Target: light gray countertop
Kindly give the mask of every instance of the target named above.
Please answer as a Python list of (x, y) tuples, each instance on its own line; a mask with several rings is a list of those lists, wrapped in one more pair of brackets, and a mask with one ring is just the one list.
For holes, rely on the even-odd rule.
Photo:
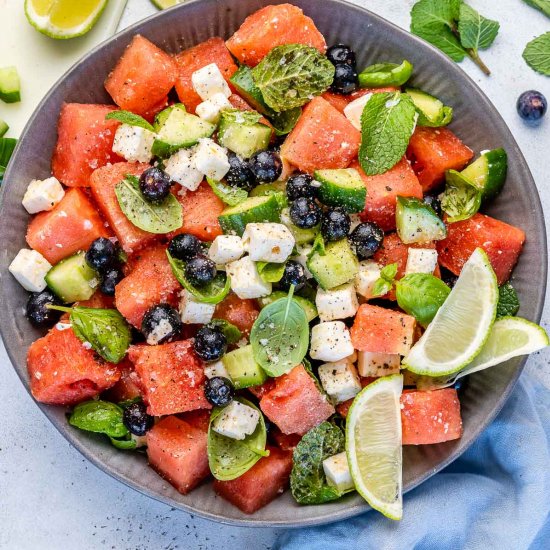
[[(276, 530), (260, 530), (223, 526), (177, 511), (143, 496), (115, 481), (91, 465), (62, 438), (34, 404), (12, 369), (3, 347), (0, 343), (0, 366), (2, 373), (0, 388), (0, 550), (63, 549), (178, 549), (192, 550), (222, 548), (226, 550), (269, 549), (278, 535)], [(534, 129), (524, 125), (516, 114), (515, 101), (519, 94), (528, 89), (538, 89), (550, 99), (550, 79), (536, 74), (527, 67), (520, 56), (524, 45), (535, 36), (550, 30), (550, 20), (517, 0), (469, 0), (470, 4), (487, 16), (500, 20), (501, 31), (493, 47), (482, 55), (493, 74), (490, 78), (484, 77), (470, 61), (464, 61), (462, 66), (482, 88), (504, 116), (524, 153), (535, 177), (545, 210), (550, 208), (550, 191), (547, 187), (550, 145), (550, 114), (540, 127)], [(406, 28), (409, 24), (409, 11), (415, 0), (354, 0), (359, 4)], [(153, 13), (155, 9), (148, 0), (129, 0), (120, 28)], [(530, 358), (527, 368), (550, 388), (549, 352), (542, 352)], [(542, 323), (547, 329), (550, 321), (550, 309), (546, 307)]]

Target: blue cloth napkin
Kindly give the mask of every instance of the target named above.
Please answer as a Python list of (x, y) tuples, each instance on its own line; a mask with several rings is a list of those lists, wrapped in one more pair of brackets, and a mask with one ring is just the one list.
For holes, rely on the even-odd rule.
[(509, 400), (497, 418), (465, 453), (451, 465), (416, 489), (404, 495), (404, 519), (400, 522), (392, 521), (375, 512), (369, 512), (358, 517), (322, 527), (287, 531), (281, 537), (273, 549), (288, 550), (371, 550), (441, 550), (477, 549), (520, 550), (550, 550), (550, 393), (531, 375), (524, 373)]

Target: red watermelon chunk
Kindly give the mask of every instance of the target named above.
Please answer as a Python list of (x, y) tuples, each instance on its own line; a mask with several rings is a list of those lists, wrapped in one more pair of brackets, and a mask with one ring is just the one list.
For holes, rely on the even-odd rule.
[(255, 12), (246, 18), (242, 25), (226, 43), (227, 47), (240, 63), (251, 66), (257, 65), (274, 47), (286, 44), (304, 44), (315, 48), (324, 54), (326, 50), (326, 41), (315, 25), (312, 19), (304, 15), (303, 11), (299, 8), (289, 4), (267, 6)]
[(143, 116), (164, 100), (175, 83), (177, 75), (177, 69), (172, 57), (141, 35), (135, 35), (132, 41), (105, 82), (105, 88), (117, 105), (124, 109)]
[(52, 159), (52, 174), (65, 185), (73, 187), (88, 186), (90, 177), (93, 171), (101, 166), (121, 160), (112, 150), (115, 133), (120, 122), (113, 120), (105, 120), (106, 115), (116, 109), (112, 106), (104, 105), (67, 103), (63, 105), (58, 122), (58, 138)]
[(274, 441), (279, 448), (284, 451), (293, 451), (294, 449), (302, 439), (302, 436), (297, 434), (283, 434), (278, 428), (274, 427), (270, 431), (270, 436)]
[(414, 317), (392, 310), (368, 304), (364, 304), (359, 307), (352, 327), (350, 331), (353, 345), (356, 350), (368, 352), (406, 355), (412, 345), (413, 341), (416, 322)]
[(43, 337), (37, 340), (30, 346), (27, 356), (27, 363), (32, 395), (38, 401), (54, 405), (72, 405), (97, 396), (103, 391), (111, 387), (119, 380), (121, 373), (118, 366), (104, 361), (92, 350), (85, 347), (82, 341), (78, 339), (71, 328), (64, 325), (58, 324)]
[(478, 213), (469, 219), (447, 225), (448, 231), (447, 238), (437, 243), (440, 264), (458, 276), (464, 265), (476, 248), (480, 247), (487, 253), (500, 285), (508, 280), (521, 252), (526, 236), (522, 230), (497, 219)]
[(438, 187), (444, 180), (446, 171), (451, 169), (460, 170), (473, 158), (474, 152), (468, 147), (448, 128), (439, 128), (417, 127), (410, 141), (407, 154), (417, 175), (424, 192), (428, 192)]
[(298, 365), (288, 373), (275, 379), (275, 387), (260, 399), (260, 408), (269, 420), (276, 424), (281, 431), (286, 434), (296, 434), (303, 435), (335, 413), (335, 409), (317, 387), (313, 379), (302, 365)]
[(139, 379), (139, 384), (143, 389), (143, 397), (148, 406), (147, 412), (154, 416), (173, 414), (200, 409), (208, 409), (212, 407), (204, 396), (204, 387), (205, 377), (203, 364), (193, 352), (191, 339), (156, 346), (142, 345), (137, 345), (130, 347), (128, 355), (134, 366)]
[(197, 105), (203, 101), (197, 93), (196, 93), (192, 84), (192, 74), (196, 71), (214, 62), (230, 86), (229, 79), (238, 68), (230, 54), (222, 38), (218, 37), (212, 37), (206, 41), (184, 51), (178, 54), (174, 57), (178, 70), (178, 75), (175, 86), (179, 99), (185, 106), (188, 111), (194, 113)]
[(322, 97), (316, 97), (305, 107), (295, 127), (287, 137), (281, 148), (281, 155), (290, 163), (305, 172), (312, 172), (317, 169), (327, 169), (346, 168), (357, 155), (361, 140), (361, 133), (349, 122), (347, 118)]
[(100, 168), (91, 175), (90, 182), (92, 193), (103, 215), (107, 220), (115, 233), (124, 251), (130, 254), (156, 239), (156, 235), (142, 230), (131, 223), (122, 211), (115, 193), (115, 188), (124, 178), (127, 173), (137, 176), (151, 166), (147, 164), (122, 162)]
[(142, 392), (139, 381), (139, 377), (136, 373), (133, 365), (129, 359), (125, 358), (118, 366), (121, 372), (121, 378), (108, 390), (107, 395), (108, 400), (117, 403), (122, 401), (131, 400), (141, 396)]
[(259, 309), (256, 300), (248, 299), (241, 300), (236, 294), (230, 293), (224, 300), (217, 305), (213, 317), (226, 320), (236, 326), (246, 337), (250, 332), (251, 328), (259, 314)]
[(165, 247), (157, 245), (137, 254), (131, 261), (132, 268), (129, 274), (115, 287), (115, 301), (117, 309), (132, 325), (139, 329), (144, 315), (149, 308), (160, 303), (173, 303), (177, 292), (181, 287), (174, 275), (167, 259)]
[(83, 191), (77, 188), (68, 190), (61, 202), (51, 211), (43, 212), (34, 217), (28, 226), (26, 238), (30, 247), (41, 253), (51, 264), (55, 264), (61, 260), (81, 250), (86, 250), (93, 241), (100, 237), (109, 237), (110, 233), (98, 213), (94, 205)]
[(365, 88), (357, 90), (348, 95), (339, 94), (328, 91), (322, 94), (322, 97), (338, 110), (339, 112), (343, 113), (346, 106), (353, 101), (361, 97), (370, 93), (396, 92), (399, 88), (393, 87), (385, 87), (383, 88)]
[(246, 389), (259, 400), (265, 395), (272, 390), (275, 386), (275, 379), (269, 377), (263, 384), (256, 386), (251, 386)]
[(249, 470), (239, 477), (230, 481), (215, 480), (213, 485), (215, 492), (245, 513), (252, 514), (269, 503), (282, 493), (288, 487), (292, 465), (292, 452), (278, 449), (274, 447), (269, 447), (270, 455), (262, 458)]
[(207, 429), (200, 425), (192, 424), (175, 416), (166, 416), (151, 429), (147, 433), (147, 453), (150, 466), (177, 489), (181, 494), (187, 494), (209, 476), (210, 472), (208, 464), (207, 445)]
[(156, 115), (163, 110), (169, 106), (169, 100), (168, 96), (164, 96), (161, 100), (141, 114), (142, 117), (152, 124), (153, 124)]
[(405, 390), (401, 397), (402, 441), (403, 445), (415, 445), (439, 443), (460, 438), (462, 434), (462, 423), (459, 400), (455, 388), (446, 388), (441, 390), (427, 391)]

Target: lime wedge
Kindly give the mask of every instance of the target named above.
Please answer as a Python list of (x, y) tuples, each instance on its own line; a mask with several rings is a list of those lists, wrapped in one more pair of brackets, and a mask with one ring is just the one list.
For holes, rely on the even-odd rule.
[(486, 253), (478, 247), (474, 252), (464, 266), (455, 286), (425, 332), (403, 360), (404, 367), (417, 374), (432, 376), (443, 376), (452, 374), (464, 368), (479, 354), (489, 335), (495, 319), (498, 299), (498, 289), (497, 280)]
[(83, 35), (89, 31), (97, 21), (107, 4), (108, 0), (25, 0), (25, 12), (28, 22), (40, 32), (55, 39), (68, 39)]
[(400, 397), (403, 386), (403, 379), (401, 375), (393, 375), (381, 378), (365, 387), (355, 398), (347, 416), (346, 427), (346, 450), (351, 474), (357, 491), (372, 507), (392, 519), (398, 520), (402, 518), (402, 447)]
[(151, 0), (154, 5), (160, 9), (164, 9), (175, 6), (176, 5), (182, 3), (183, 3), (187, 0)]

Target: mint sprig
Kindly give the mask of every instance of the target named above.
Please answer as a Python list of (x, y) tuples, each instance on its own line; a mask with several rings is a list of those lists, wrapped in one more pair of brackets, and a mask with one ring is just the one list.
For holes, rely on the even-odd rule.
[(533, 7), (537, 9), (547, 16), (550, 17), (550, 0), (524, 0), (524, 2)]
[(395, 277), (397, 276), (398, 268), (398, 263), (392, 263), (382, 268), (380, 273), (380, 277), (375, 283), (373, 288), (372, 293), (374, 297), (384, 296), (386, 294), (391, 291), (395, 282)]
[(118, 110), (110, 112), (105, 116), (106, 120), (116, 120), (124, 124), (143, 128), (149, 131), (154, 132), (153, 126), (146, 120), (142, 117), (131, 112), (123, 110)]
[(523, 57), (527, 64), (534, 70), (546, 76), (550, 76), (550, 32), (547, 32), (528, 43), (523, 53)]

